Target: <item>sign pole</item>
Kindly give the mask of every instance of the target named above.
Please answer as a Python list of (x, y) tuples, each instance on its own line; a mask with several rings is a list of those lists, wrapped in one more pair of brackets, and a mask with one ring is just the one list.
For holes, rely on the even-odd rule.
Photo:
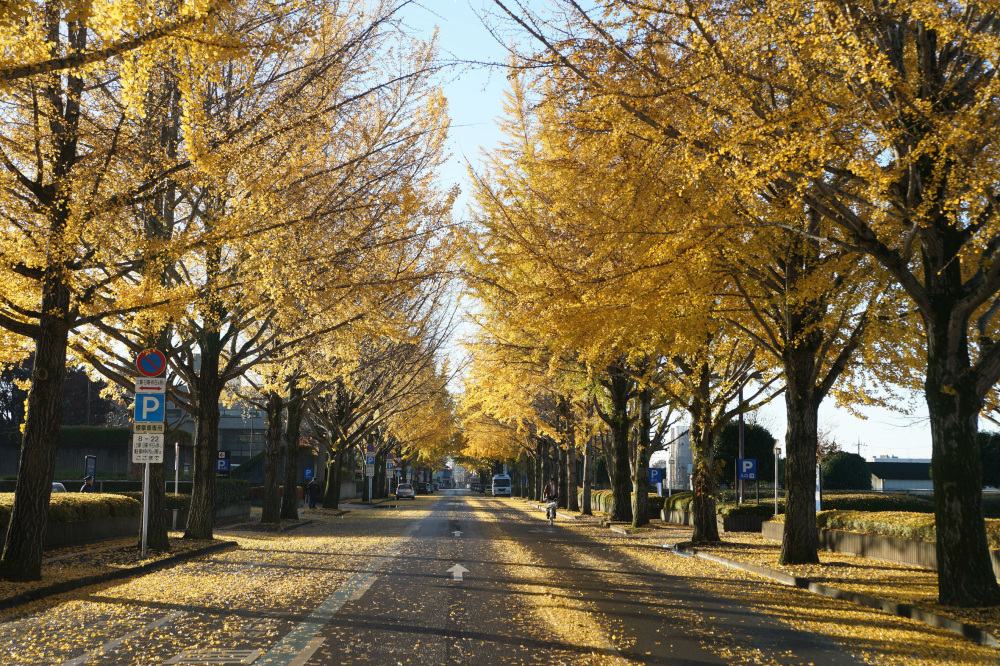
[(142, 515), (141, 548), (141, 553), (142, 559), (146, 559), (147, 555), (147, 538), (148, 530), (150, 479), (151, 475), (150, 470), (150, 463), (145, 463), (144, 478), (144, 485)]

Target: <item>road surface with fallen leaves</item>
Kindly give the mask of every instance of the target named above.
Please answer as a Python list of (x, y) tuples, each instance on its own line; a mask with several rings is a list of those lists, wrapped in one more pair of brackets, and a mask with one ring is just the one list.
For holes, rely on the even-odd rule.
[[(0, 622), (0, 664), (244, 664), (294, 666), (338, 664), (707, 664), (880, 664), (1000, 663), (1000, 653), (922, 625), (754, 579), (713, 564), (682, 557), (662, 548), (666, 542), (684, 540), (691, 533), (680, 528), (637, 539), (616, 535), (591, 522), (560, 520), (550, 527), (543, 514), (519, 499), (493, 498), (455, 490), (394, 505), (356, 506), (341, 517), (322, 510), (302, 512), (307, 524), (279, 534), (232, 528), (217, 530), (218, 538), (237, 541), (237, 547), (130, 580), (85, 588), (23, 607)], [(943, 642), (953, 650), (943, 658), (921, 652), (921, 640)], [(822, 609), (823, 621), (802, 622), (811, 610)], [(873, 625), (886, 640), (865, 638)]]

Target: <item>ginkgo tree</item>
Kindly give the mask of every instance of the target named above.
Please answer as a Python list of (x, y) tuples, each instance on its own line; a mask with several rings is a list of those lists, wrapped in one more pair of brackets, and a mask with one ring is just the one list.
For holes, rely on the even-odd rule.
[(1000, 376), (1000, 353), (993, 330), (1000, 287), (994, 256), (997, 234), (995, 159), (996, 77), (999, 26), (995, 8), (987, 3), (913, 0), (873, 5), (855, 1), (792, 0), (758, 3), (664, 1), (644, 4), (613, 0), (588, 9), (571, 0), (562, 1), (561, 26), (526, 20), (524, 13), (499, 0), (495, 2), (541, 45), (542, 60), (605, 107), (630, 116), (643, 139), (684, 160), (688, 188), (727, 191), (744, 202), (775, 195), (797, 205), (802, 215), (818, 215), (824, 222), (818, 227), (772, 219), (742, 220), (748, 226), (776, 225), (834, 248), (868, 256), (908, 298), (919, 314), (916, 337), (925, 337), (925, 392), (932, 428), (940, 601), (955, 604), (998, 603), (1000, 592), (989, 565), (981, 509), (981, 472), (975, 434), (981, 405)]

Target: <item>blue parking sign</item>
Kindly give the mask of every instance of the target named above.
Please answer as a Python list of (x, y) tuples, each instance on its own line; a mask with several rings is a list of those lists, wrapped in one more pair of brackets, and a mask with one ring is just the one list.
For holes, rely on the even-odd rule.
[(737, 465), (738, 479), (743, 480), (756, 480), (756, 467), (757, 463), (756, 459), (737, 459)]
[(304, 471), (304, 476), (305, 480), (312, 480), (314, 476), (314, 470), (311, 468), (305, 468)]
[(663, 480), (662, 475), (663, 470), (660, 468), (649, 468), (649, 482), (651, 485), (655, 485), (658, 483), (662, 483)]
[(135, 396), (134, 421), (137, 423), (164, 422), (165, 410), (165, 394), (140, 394)]

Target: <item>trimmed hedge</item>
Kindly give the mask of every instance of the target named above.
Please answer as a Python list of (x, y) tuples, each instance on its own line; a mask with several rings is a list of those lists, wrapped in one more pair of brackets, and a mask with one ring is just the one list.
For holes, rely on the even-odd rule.
[[(52, 493), (49, 505), (49, 521), (53, 523), (65, 523), (117, 517), (141, 516), (141, 503), (131, 498), (120, 495), (87, 493)], [(9, 521), (14, 499), (14, 493), (0, 493), (0, 524), (6, 525)]]
[[(740, 516), (760, 516), (765, 517), (774, 515), (774, 504), (773, 499), (769, 502), (762, 502), (758, 504), (745, 503), (741, 505), (725, 505), (717, 506), (717, 514), (719, 515), (735, 517)], [(779, 511), (784, 511), (784, 504), (779, 501)]]
[[(262, 500), (264, 488), (263, 486), (255, 486), (248, 489), (248, 500)], [(304, 490), (302, 486), (297, 486), (297, 499), (301, 501), (304, 499)], [(283, 486), (280, 486), (278, 491), (279, 497), (283, 496)]]
[(669, 511), (690, 511), (694, 496), (693, 491), (683, 491), (675, 493), (670, 497), (665, 499), (663, 508)]
[[(591, 495), (591, 502), (592, 510), (610, 513), (613, 495), (612, 490), (592, 490)], [(649, 493), (650, 512), (657, 516), (664, 506), (664, 502), (668, 498), (659, 496), (654, 493)], [(582, 507), (583, 497), (583, 490), (578, 488), (578, 499)]]
[[(899, 511), (869, 512), (832, 510), (817, 513), (817, 527), (851, 532), (934, 542), (936, 538), (935, 515), (923, 512), (905, 512)], [(1000, 520), (986, 520), (986, 533), (988, 545), (991, 549), (1000, 549)], [(785, 515), (783, 514), (771, 519), (774, 522), (784, 522)]]
[(902, 512), (933, 513), (934, 509), (933, 497), (929, 496), (898, 494), (864, 493), (849, 493), (847, 494), (824, 494), (822, 503), (824, 510), (856, 511), (869, 512)]
[[(168, 492), (166, 496), (166, 510), (172, 510), (174, 509), (183, 510), (189, 509), (191, 497), (189, 494), (180, 494), (175, 496), (172, 492)], [(118, 494), (132, 498), (139, 502), (141, 507), (143, 495), (142, 491), (127, 491)]]
[(215, 487), (215, 506), (220, 506), (248, 501), (250, 497), (250, 482), (246, 480), (229, 478), (231, 479), (217, 479)]

